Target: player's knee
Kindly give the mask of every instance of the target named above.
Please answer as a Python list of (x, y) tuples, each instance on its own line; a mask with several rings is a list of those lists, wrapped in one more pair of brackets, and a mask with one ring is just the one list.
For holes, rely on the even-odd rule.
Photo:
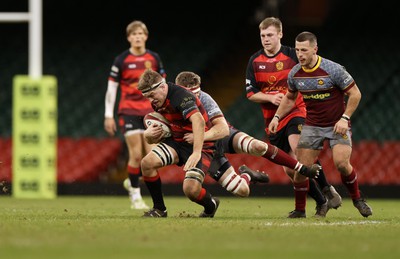
[(241, 152), (257, 156), (261, 156), (265, 154), (266, 153), (268, 148), (266, 143), (265, 143), (250, 136), (246, 134), (242, 134), (238, 140), (238, 148)]
[(156, 169), (154, 166), (156, 164), (153, 162), (153, 158), (152, 160), (151, 155), (146, 155), (141, 161), (141, 171), (143, 176), (149, 176), (149, 173)]
[(251, 144), (251, 153), (257, 156), (261, 156), (265, 154), (266, 153), (268, 149), (268, 145), (266, 143), (259, 140), (254, 140)]
[(337, 161), (336, 160), (335, 165), (337, 169), (342, 175), (346, 175), (350, 174), (351, 170), (350, 169), (351, 167), (348, 161), (343, 160), (341, 161)]
[(204, 180), (205, 175), (203, 171), (200, 169), (196, 168), (192, 168), (186, 172), (184, 181), (183, 186), (183, 191), (188, 198), (193, 201), (197, 198), (201, 190), (202, 184)]
[(183, 188), (182, 188), (185, 195), (187, 197), (192, 201), (196, 201), (196, 200), (199, 195), (201, 190), (201, 186), (197, 181), (189, 180), (184, 180)]

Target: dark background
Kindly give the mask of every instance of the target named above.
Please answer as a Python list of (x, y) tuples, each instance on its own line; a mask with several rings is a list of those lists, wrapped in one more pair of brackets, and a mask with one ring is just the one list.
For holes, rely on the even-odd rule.
[[(159, 53), (166, 68), (168, 81), (172, 81), (181, 70), (191, 70), (201, 75), (204, 89), (216, 99), (232, 123), (236, 126), (259, 138), (264, 138), (260, 108), (244, 98), (245, 69), (249, 57), (260, 48), (258, 24), (265, 17), (273, 14), (282, 20), (284, 27), (283, 44), (294, 46), (294, 36), (305, 29), (317, 33), (319, 44), (319, 54), (346, 66), (364, 93), (361, 108), (369, 106), (376, 101), (373, 96), (392, 83), (390, 78), (399, 71), (399, 52), (397, 44), (398, 22), (396, 10), (391, 1), (299, 0), (282, 0), (272, 1), (262, 0), (233, 2), (229, 1), (139, 1), (117, 0), (111, 1), (43, 0), (43, 74), (57, 76), (59, 92), (59, 135), (78, 137), (85, 136), (106, 137), (103, 127), (104, 101), (108, 73), (114, 57), (129, 47), (125, 34), (126, 25), (133, 20), (141, 20), (146, 23), (150, 32), (147, 47)], [(28, 25), (24, 23), (1, 23), (0, 28), (0, 110), (0, 136), (9, 137), (11, 133), (11, 99), (12, 79), (16, 74), (28, 74)], [(400, 133), (394, 123), (388, 130), (379, 127), (371, 131), (361, 130), (354, 135), (360, 139), (398, 139)], [(0, 12), (24, 12), (28, 10), (28, 0), (1, 0)], [(354, 123), (370, 117), (371, 111), (356, 117)], [(278, 3), (275, 9), (269, 6), (274, 2)], [(382, 99), (382, 107), (385, 102), (398, 101)], [(250, 111), (241, 115), (240, 111)], [(374, 124), (381, 124), (378, 119)], [(386, 131), (382, 137), (381, 130)]]

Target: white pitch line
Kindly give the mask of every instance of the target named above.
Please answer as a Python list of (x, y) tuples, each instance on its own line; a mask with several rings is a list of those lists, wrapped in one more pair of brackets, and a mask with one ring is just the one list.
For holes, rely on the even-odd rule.
[(263, 224), (266, 226), (296, 226), (303, 225), (310, 226), (308, 225), (317, 226), (328, 226), (347, 225), (368, 225), (381, 224), (385, 222), (377, 221), (340, 221), (338, 222), (291, 222), (281, 223), (277, 223), (267, 222)]

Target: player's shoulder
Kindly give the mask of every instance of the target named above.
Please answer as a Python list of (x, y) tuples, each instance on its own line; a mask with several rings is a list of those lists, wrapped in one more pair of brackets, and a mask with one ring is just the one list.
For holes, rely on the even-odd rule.
[(329, 66), (338, 67), (342, 67), (342, 65), (334, 61), (320, 56), (321, 60), (321, 66)]
[(149, 54), (158, 58), (160, 57), (159, 53), (155, 51), (148, 49), (146, 49), (146, 52)]
[(251, 61), (254, 60), (261, 55), (265, 55), (264, 52), (264, 50), (263, 49), (259, 49), (259, 50), (251, 55), (249, 60)]
[(288, 75), (289, 78), (295, 77), (294, 76), (301, 68), (301, 66), (298, 62), (290, 71)]
[(130, 54), (130, 53), (129, 49), (127, 49), (119, 53), (116, 57), (116, 59), (123, 59)]

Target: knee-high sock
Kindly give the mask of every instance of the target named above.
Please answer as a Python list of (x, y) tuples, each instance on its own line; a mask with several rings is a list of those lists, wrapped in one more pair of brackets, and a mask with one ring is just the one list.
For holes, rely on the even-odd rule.
[(309, 182), (307, 179), (306, 181), (299, 183), (294, 183), (295, 199), (295, 210), (300, 211), (305, 211), (307, 195), (309, 187)]
[(202, 188), (199, 195), (194, 201), (195, 202), (200, 205), (204, 207), (204, 212), (208, 214), (210, 214), (214, 211), (215, 207), (214, 203), (212, 201), (212, 197), (211, 195), (206, 189)]
[(143, 179), (151, 195), (153, 203), (153, 208), (155, 208), (163, 211), (167, 210), (163, 199), (161, 178), (158, 173), (155, 177), (145, 177), (144, 175)]
[(297, 170), (300, 168), (296, 168), (298, 164), (298, 161), (277, 147), (268, 143), (267, 142), (268, 148), (268, 149), (266, 153), (261, 157), (263, 157), (279, 165), (285, 166), (292, 169)]
[[(324, 173), (324, 172), (322, 167), (319, 173), (318, 178), (315, 179), (315, 180), (318, 184), (321, 189), (322, 189), (327, 186), (330, 186), (327, 181)], [(320, 161), (318, 160), (315, 162), (320, 165), (321, 165)]]
[(350, 195), (353, 200), (361, 198), (360, 197), (360, 193), (358, 184), (357, 175), (354, 169), (354, 167), (350, 175), (346, 176), (341, 175), (341, 178), (342, 182), (346, 187)]
[(141, 174), (140, 172), (140, 168), (138, 168), (132, 167), (128, 165), (128, 176), (131, 183), (131, 186), (134, 188), (138, 188), (139, 186), (139, 178)]
[(308, 195), (312, 197), (316, 202), (316, 203), (320, 205), (325, 203), (326, 201), (326, 199), (322, 193), (318, 186), (314, 180), (309, 178), (309, 188)]

